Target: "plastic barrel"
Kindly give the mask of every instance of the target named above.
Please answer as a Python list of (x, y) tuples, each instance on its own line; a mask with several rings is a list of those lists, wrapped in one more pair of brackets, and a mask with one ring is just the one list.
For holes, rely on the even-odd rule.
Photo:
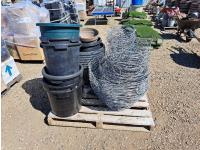
[(80, 49), (81, 43), (79, 42), (72, 43), (68, 41), (59, 40), (55, 41), (42, 42), (41, 45), (41, 46), (44, 50), (44, 54), (46, 63), (46, 67), (49, 74), (57, 76), (61, 76), (70, 75), (75, 73), (79, 71), (79, 66), (80, 60), (79, 62), (80, 56)]
[(54, 38), (52, 39), (66, 39), (66, 38), (70, 40), (73, 39), (77, 39), (75, 40), (79, 39), (80, 29), (81, 25), (79, 24), (73, 24), (57, 23), (37, 23), (36, 25), (40, 27), (41, 35), (41, 37), (50, 39)]
[(66, 117), (74, 115), (79, 112), (79, 111), (81, 107), (82, 89), (82, 82), (79, 82), (79, 84), (72, 84), (64, 87), (54, 86), (51, 85), (45, 82), (45, 80), (43, 80), (43, 86), (48, 96), (51, 108), (52, 113), (59, 117)]

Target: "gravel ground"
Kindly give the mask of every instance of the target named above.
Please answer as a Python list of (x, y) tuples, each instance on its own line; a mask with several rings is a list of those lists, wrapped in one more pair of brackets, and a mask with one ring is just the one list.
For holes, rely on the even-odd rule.
[[(200, 149), (200, 55), (199, 44), (195, 39), (188, 43), (179, 42), (169, 33), (165, 38), (163, 46), (156, 50), (152, 50), (150, 63), (151, 75), (151, 87), (148, 93), (152, 110), (156, 125), (152, 132), (148, 133), (93, 129), (84, 129), (65, 127), (51, 127), (46, 125), (44, 121), (45, 115), (49, 110), (49, 105), (47, 97), (42, 88), (41, 81), (41, 70), (44, 64), (21, 63), (17, 63), (19, 69), (24, 78), (10, 89), (2, 98), (2, 150), (50, 150), (64, 150), (68, 149), (73, 150), (122, 150), (120, 149), (134, 150), (139, 149), (144, 150), (148, 149), (157, 150), (161, 149), (164, 150), (195, 150)], [(107, 30), (113, 25), (117, 24), (117, 21), (112, 20), (108, 26), (95, 26), (99, 31), (102, 38), (105, 42)]]

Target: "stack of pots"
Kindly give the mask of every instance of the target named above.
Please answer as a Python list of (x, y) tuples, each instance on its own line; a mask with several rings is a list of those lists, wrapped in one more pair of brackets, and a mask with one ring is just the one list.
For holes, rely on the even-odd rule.
[(49, 23), (39, 23), (41, 34), (41, 47), (43, 48), (45, 57), (46, 65), (42, 70), (43, 78), (43, 87), (47, 92), (51, 107), (52, 113), (59, 117), (66, 117), (71, 116), (79, 112), (81, 106), (82, 90), (83, 67), (79, 65), (80, 63), (80, 51), (81, 43), (79, 39), (79, 33), (80, 25), (76, 24), (71, 24)]
[[(87, 97), (87, 93), (91, 93), (92, 92), (91, 90), (89, 76), (89, 65), (90, 61), (94, 60), (101, 59), (105, 56), (105, 46), (102, 42), (101, 38), (98, 35), (98, 31), (94, 29), (89, 28), (85, 28), (84, 32), (85, 31), (89, 32), (90, 29), (95, 31), (96, 33), (95, 38), (81, 38), (82, 45), (80, 51), (80, 62), (81, 64), (84, 68), (83, 74), (84, 88), (83, 97)], [(87, 34), (82, 34), (85, 35), (87, 36)]]
[(65, 11), (64, 5), (62, 1), (58, 0), (53, 0), (55, 1), (47, 1), (43, 3), (44, 7), (49, 10), (50, 17), (50, 21), (53, 23), (67, 22), (68, 21), (67, 18), (69, 17)]

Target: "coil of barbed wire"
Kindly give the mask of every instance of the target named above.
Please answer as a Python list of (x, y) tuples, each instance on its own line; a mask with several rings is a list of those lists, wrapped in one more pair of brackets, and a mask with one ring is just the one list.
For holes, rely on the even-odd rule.
[(89, 65), (90, 82), (93, 89), (95, 93), (110, 109), (115, 110), (119, 110), (129, 108), (142, 96), (147, 92), (148, 88), (149, 69), (148, 69), (150, 41), (146, 40), (137, 39), (135, 33), (135, 29), (132, 27), (128, 27), (118, 26), (111, 29), (108, 34), (108, 51), (106, 55), (103, 59), (96, 59), (91, 61)]

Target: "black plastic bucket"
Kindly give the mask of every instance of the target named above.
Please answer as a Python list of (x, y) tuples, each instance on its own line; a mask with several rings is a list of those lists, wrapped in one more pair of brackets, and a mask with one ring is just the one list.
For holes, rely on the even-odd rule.
[(91, 47), (83, 48), (81, 46), (80, 52), (88, 52), (95, 51), (101, 48), (102, 47), (101, 44), (99, 44), (93, 47)]
[(90, 85), (89, 77), (89, 73), (88, 64), (89, 64), (91, 60), (95, 59), (99, 59), (98, 60), (103, 58), (105, 55), (105, 47), (103, 43), (101, 43), (100, 46), (101, 46), (100, 48), (93, 51), (85, 52), (80, 52), (80, 64), (84, 67), (83, 76), (84, 85)]
[(82, 82), (83, 76), (83, 68), (84, 67), (80, 66), (79, 71), (73, 74), (65, 76), (56, 76), (50, 75), (47, 71), (47, 70), (45, 66), (42, 70), (42, 74), (44, 78), (43, 79), (45, 82), (54, 86), (58, 86), (60, 87), (67, 86), (73, 84), (78, 84), (81, 80)]
[(43, 86), (47, 93), (49, 100), (51, 108), (52, 113), (59, 117), (66, 117), (74, 115), (79, 112), (79, 111), (81, 107), (82, 89), (82, 82), (79, 82), (79, 84), (72, 84), (64, 87), (54, 86), (50, 85), (44, 81), (43, 82)]
[(51, 1), (53, 2), (44, 3), (44, 7), (49, 10), (50, 17), (50, 21), (59, 20), (63, 18), (64, 16), (64, 6), (62, 2), (58, 1)]
[(85, 51), (83, 50), (90, 47), (93, 47), (99, 45), (101, 45), (99, 44), (103, 42), (102, 41), (100, 37), (95, 41), (89, 42), (82, 42), (81, 50)]
[(96, 48), (91, 51), (85, 52), (80, 52), (80, 64), (83, 65), (84, 68), (87, 68), (88, 67), (88, 63), (95, 58), (101, 59), (102, 58), (105, 56), (105, 46), (102, 42), (100, 45), (100, 48), (97, 48), (96, 50)]
[(61, 76), (70, 75), (75, 73), (79, 71), (80, 55), (80, 48), (81, 44), (80, 42), (76, 42), (72, 43), (72, 42), (60, 39), (56, 39), (58, 40), (50, 41), (46, 42), (42, 41), (41, 46), (44, 50), (45, 59), (46, 63), (46, 67), (49, 74), (56, 76)]

